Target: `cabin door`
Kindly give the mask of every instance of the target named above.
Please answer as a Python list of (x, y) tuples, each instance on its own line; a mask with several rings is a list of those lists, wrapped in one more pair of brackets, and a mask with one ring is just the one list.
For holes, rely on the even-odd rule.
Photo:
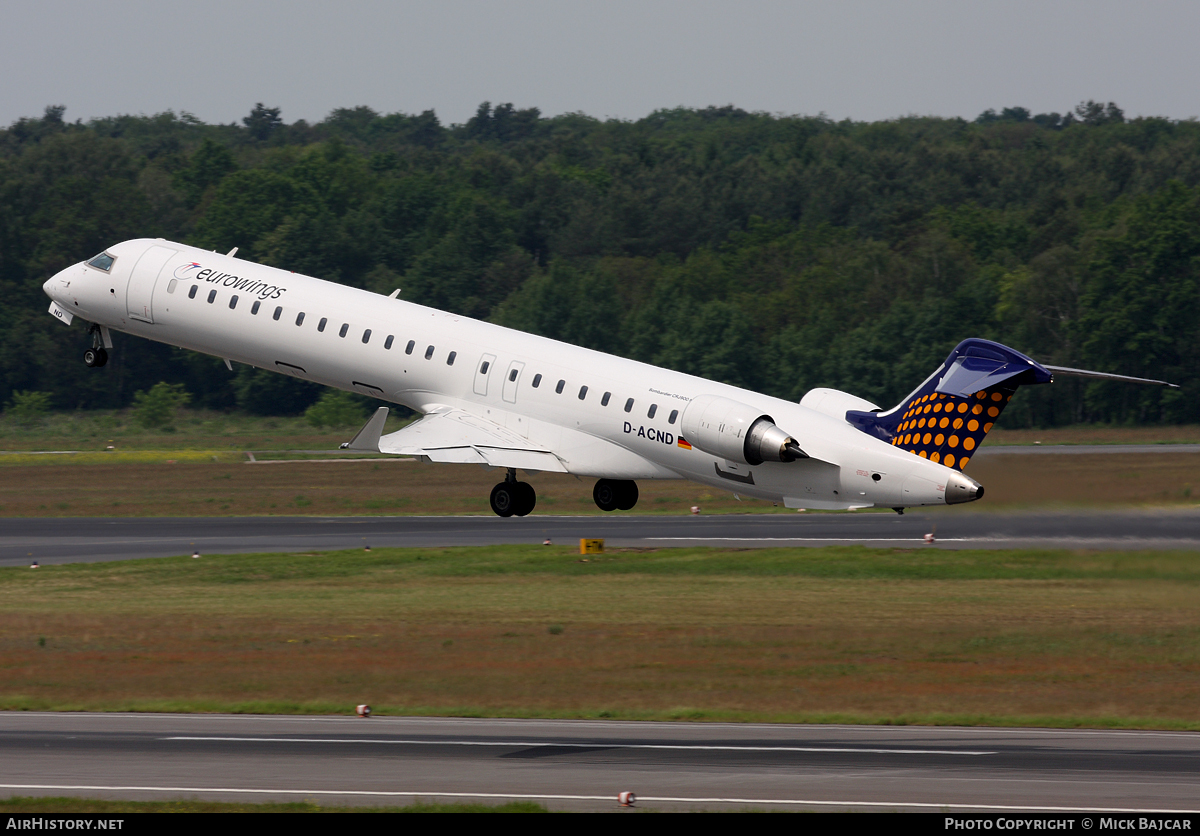
[(152, 307), (152, 297), (158, 279), (166, 264), (171, 257), (177, 254), (177, 250), (155, 245), (144, 252), (132, 271), (127, 287), (127, 309), (129, 317), (153, 324)]
[(521, 377), (525, 363), (518, 361), (513, 361), (505, 375), (502, 392), (504, 401), (510, 403), (516, 403), (517, 388)]
[(486, 396), (488, 391), (488, 383), (492, 369), (495, 364), (496, 359), (495, 355), (488, 354), (484, 354), (478, 363), (474, 380), (474, 394), (482, 396)]

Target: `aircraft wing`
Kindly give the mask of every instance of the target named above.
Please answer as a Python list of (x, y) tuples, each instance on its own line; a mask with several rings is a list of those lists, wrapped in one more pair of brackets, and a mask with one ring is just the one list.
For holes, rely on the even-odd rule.
[(350, 449), (369, 450), (398, 455), (418, 456), (430, 461), (450, 463), (474, 463), (492, 466), (537, 471), (568, 472), (559, 457), (548, 450), (533, 444), (526, 438), (493, 422), (462, 410), (448, 409), (429, 413), (414, 423), (396, 432), (380, 436), (387, 413), (387, 407), (381, 407), (358, 435), (346, 447)]

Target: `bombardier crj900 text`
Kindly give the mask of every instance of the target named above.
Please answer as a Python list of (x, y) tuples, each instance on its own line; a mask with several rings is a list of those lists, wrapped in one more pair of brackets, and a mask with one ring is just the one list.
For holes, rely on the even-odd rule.
[(966, 339), (901, 403), (888, 411), (852, 394), (830, 389), (812, 389), (798, 404), (432, 309), (388, 297), (261, 265), (163, 240), (138, 239), (124, 242), (58, 273), (44, 284), (52, 314), (68, 324), (77, 316), (91, 323), (92, 347), (84, 353), (88, 366), (103, 366), (112, 345), (110, 329), (193, 350), (404, 405), (424, 415), (419, 421), (383, 436), (388, 409), (381, 406), (347, 447), (442, 462), (475, 463), (507, 470), (507, 478), (492, 489), (491, 506), (501, 517), (532, 512), (536, 493), (516, 473), (550, 471), (596, 478), (594, 500), (603, 510), (632, 509), (638, 498), (636, 480), (684, 478), (794, 507), (837, 509), (958, 504), (981, 498), (984, 489), (962, 471), (1019, 385), (1049, 383), (1054, 372), (1162, 383), (1042, 365), (1009, 348), (983, 339)]

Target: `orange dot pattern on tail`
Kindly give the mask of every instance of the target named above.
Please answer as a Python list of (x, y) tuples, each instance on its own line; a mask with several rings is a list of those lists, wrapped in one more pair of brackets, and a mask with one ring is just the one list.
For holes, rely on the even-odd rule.
[(933, 392), (912, 399), (905, 407), (891, 444), (913, 454), (958, 470), (962, 471), (1011, 398), (1015, 389), (998, 385), (965, 398)]

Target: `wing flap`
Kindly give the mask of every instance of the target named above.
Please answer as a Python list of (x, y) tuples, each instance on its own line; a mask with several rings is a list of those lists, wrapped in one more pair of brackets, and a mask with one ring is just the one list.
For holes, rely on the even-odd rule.
[(405, 428), (381, 437), (378, 443), (379, 452), (400, 455), (420, 456), (435, 462), (484, 464), (495, 467), (510, 467), (537, 471), (568, 472), (559, 457), (548, 450), (532, 444), (524, 437), (488, 420), (461, 410), (451, 409), (431, 413)]

